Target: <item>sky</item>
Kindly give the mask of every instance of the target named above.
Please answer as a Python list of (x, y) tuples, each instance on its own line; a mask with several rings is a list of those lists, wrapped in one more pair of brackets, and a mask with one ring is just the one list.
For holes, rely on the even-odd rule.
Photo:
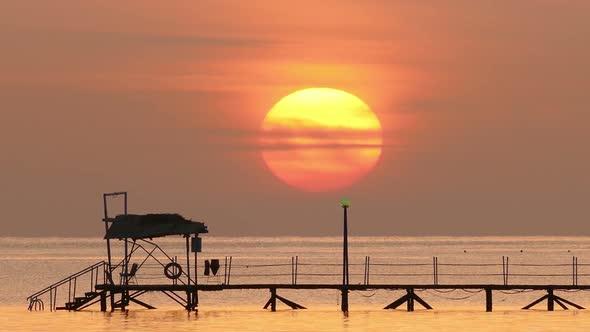
[[(278, 1), (274, 0), (243, 1), (219, 0), (180, 1), (17, 0), (0, 3), (0, 207), (2, 214), (0, 236), (103, 236), (102, 192), (128, 191), (130, 213), (175, 212), (207, 224), (212, 236), (311, 236), (338, 235), (341, 231), (341, 197), (351, 198), (349, 229), (353, 235), (590, 235), (590, 150), (590, 42), (590, 2), (583, 0), (455, 1), (323, 0)], [(308, 87), (328, 87), (350, 92), (368, 104), (381, 123), (383, 140), (382, 152), (373, 170), (352, 186), (335, 191), (312, 194), (287, 185), (273, 175), (263, 161), (259, 135), (264, 116), (283, 96)]]

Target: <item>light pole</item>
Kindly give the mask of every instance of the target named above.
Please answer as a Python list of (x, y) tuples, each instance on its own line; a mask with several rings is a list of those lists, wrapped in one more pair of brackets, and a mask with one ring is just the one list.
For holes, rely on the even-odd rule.
[(341, 309), (344, 313), (348, 313), (348, 298), (349, 276), (348, 251), (348, 231), (347, 212), (350, 205), (350, 200), (344, 197), (340, 202), (343, 209), (344, 216), (343, 221), (343, 261), (342, 284), (342, 294)]

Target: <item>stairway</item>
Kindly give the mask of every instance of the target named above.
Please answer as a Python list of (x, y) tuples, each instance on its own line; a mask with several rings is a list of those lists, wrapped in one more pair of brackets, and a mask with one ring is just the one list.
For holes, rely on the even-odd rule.
[(64, 304), (66, 305), (61, 307), (56, 307), (55, 310), (77, 310), (95, 299), (100, 296), (102, 292), (96, 292), (92, 291), (90, 292), (86, 292), (84, 297), (75, 297), (72, 302), (68, 302)]
[[(106, 292), (96, 292), (95, 287), (101, 278), (104, 285), (107, 281), (106, 272), (106, 262), (100, 261), (49, 286), (27, 297), (29, 304), (28, 310), (44, 310), (44, 302), (41, 297), (49, 300), (49, 308), (51, 311), (56, 310), (78, 310), (105, 299)], [(58, 299), (57, 292), (60, 288), (60, 294), (67, 294), (68, 302), (63, 306), (57, 307), (56, 303)], [(76, 297), (76, 288), (88, 283), (90, 291), (86, 292), (83, 297)], [(102, 296), (102, 298), (97, 300), (95, 299)]]

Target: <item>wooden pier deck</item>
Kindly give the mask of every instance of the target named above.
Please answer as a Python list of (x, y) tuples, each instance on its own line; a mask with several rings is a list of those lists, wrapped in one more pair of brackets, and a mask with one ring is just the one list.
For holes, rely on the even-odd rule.
[(568, 305), (578, 309), (586, 309), (579, 305), (554, 294), (554, 291), (567, 291), (590, 290), (590, 285), (526, 284), (501, 285), (495, 284), (446, 284), (442, 285), (428, 284), (353, 284), (346, 286), (338, 284), (284, 284), (273, 283), (269, 284), (232, 284), (226, 285), (220, 284), (216, 285), (206, 284), (201, 285), (161, 284), (139, 285), (135, 284), (125, 285), (118, 285), (102, 284), (96, 285), (96, 290), (116, 293), (145, 292), (155, 291), (162, 292), (179, 292), (192, 293), (199, 291), (250, 290), (256, 290), (269, 289), (271, 296), (265, 308), (271, 305), (271, 311), (276, 311), (276, 300), (278, 299), (294, 309), (304, 309), (305, 307), (277, 295), (277, 290), (314, 290), (323, 289), (340, 290), (348, 303), (347, 295), (349, 291), (394, 290), (405, 290), (406, 294), (385, 307), (383, 309), (395, 309), (404, 304), (407, 311), (414, 311), (414, 301), (429, 309), (433, 308), (414, 292), (422, 290), (452, 290), (456, 289), (467, 290), (479, 290), (485, 292), (486, 300), (485, 307), (488, 312), (493, 311), (493, 291), (517, 291), (522, 290), (545, 291), (546, 294), (522, 309), (528, 309), (546, 300), (548, 311), (553, 311), (556, 304), (565, 310), (569, 310)]

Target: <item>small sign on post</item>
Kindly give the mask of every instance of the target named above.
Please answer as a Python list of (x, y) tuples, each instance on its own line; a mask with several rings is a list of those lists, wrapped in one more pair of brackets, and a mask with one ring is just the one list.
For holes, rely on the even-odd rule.
[(202, 238), (198, 237), (193, 237), (191, 240), (191, 252), (201, 252), (202, 250)]

